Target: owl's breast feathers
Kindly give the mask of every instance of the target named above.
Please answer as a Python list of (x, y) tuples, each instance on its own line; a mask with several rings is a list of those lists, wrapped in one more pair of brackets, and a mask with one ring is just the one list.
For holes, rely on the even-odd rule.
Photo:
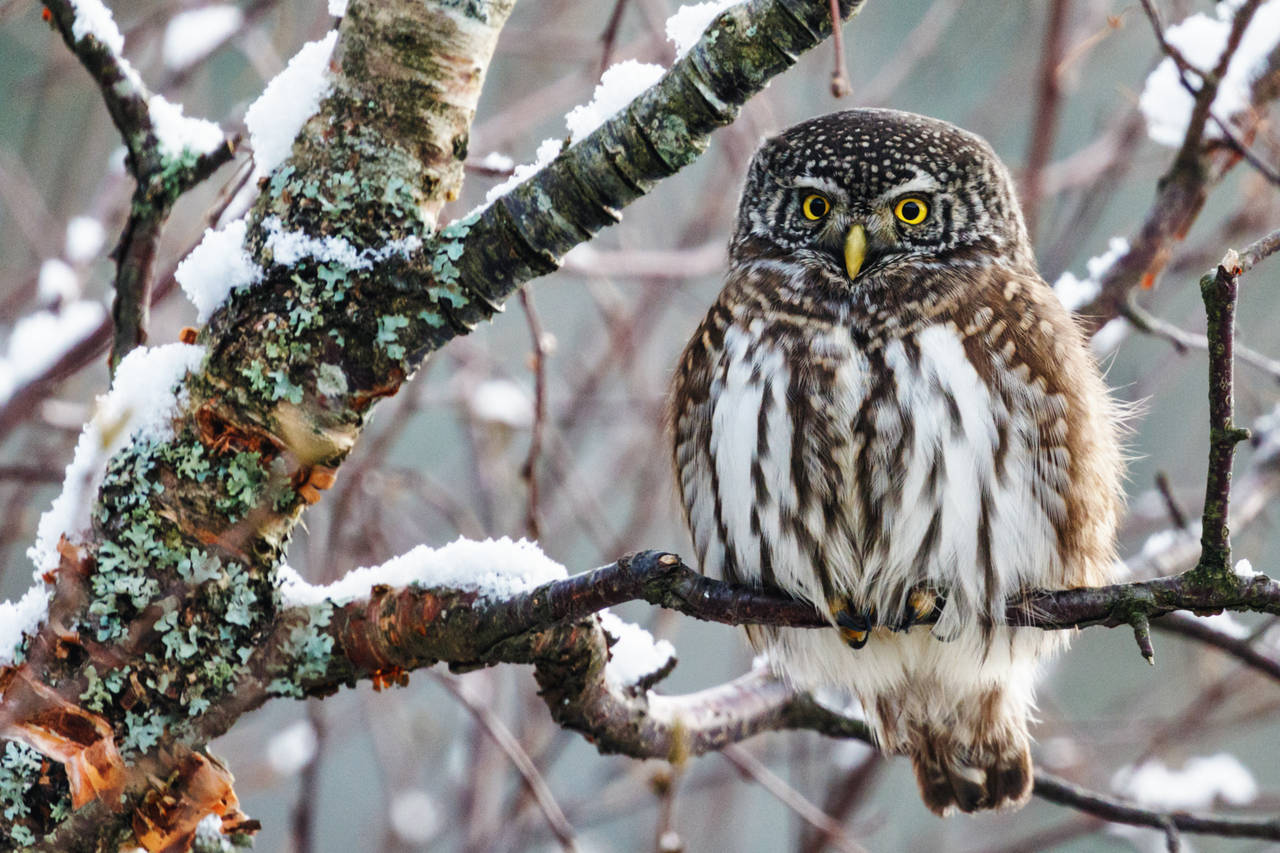
[(686, 349), (678, 368), (670, 406), (678, 481), (702, 570), (821, 603), (842, 595), (882, 613), (900, 613), (913, 587), (925, 583), (945, 588), (950, 596), (939, 633), (1002, 618), (1005, 598), (1022, 588), (1094, 584), (1106, 581), (1119, 502), (1119, 455), (1109, 398), (1079, 331), (1042, 279), (996, 266), (966, 270), (960, 288), (929, 286), (927, 270), (880, 302), (833, 295), (827, 287), (805, 288), (802, 274), (776, 261), (738, 268)]

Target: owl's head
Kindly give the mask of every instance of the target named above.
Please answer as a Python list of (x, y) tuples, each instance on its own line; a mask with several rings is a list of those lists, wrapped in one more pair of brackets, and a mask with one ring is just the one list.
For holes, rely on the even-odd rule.
[(1035, 268), (1030, 245), (1009, 174), (985, 140), (944, 121), (895, 110), (858, 109), (829, 114), (794, 126), (765, 142), (754, 156), (743, 193), (732, 251), (738, 260), (761, 255), (798, 260), (843, 273), (851, 280), (902, 264), (917, 264), (923, 259), (999, 261), (1011, 266)]

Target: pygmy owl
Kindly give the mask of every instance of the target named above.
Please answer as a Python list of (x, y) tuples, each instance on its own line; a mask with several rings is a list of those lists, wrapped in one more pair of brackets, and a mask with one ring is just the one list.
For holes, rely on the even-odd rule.
[[(945, 122), (898, 111), (859, 109), (812, 119), (767, 140), (753, 158), (742, 197), (725, 286), (683, 353), (673, 384), (670, 407), (677, 478), (698, 559), (706, 574), (809, 601), (830, 619), (832, 629), (750, 628), (747, 634), (782, 676), (803, 687), (838, 685), (856, 693), (883, 750), (910, 755), (925, 803), (937, 813), (1021, 806), (1032, 790), (1028, 727), (1037, 663), (1064, 644), (1064, 633), (1006, 625), (1006, 600), (1021, 590), (1097, 585), (1110, 581), (1123, 469), (1113, 405), (1081, 331), (1039, 274), (1009, 174), (985, 140)], [(912, 625), (938, 607), (936, 625)]]

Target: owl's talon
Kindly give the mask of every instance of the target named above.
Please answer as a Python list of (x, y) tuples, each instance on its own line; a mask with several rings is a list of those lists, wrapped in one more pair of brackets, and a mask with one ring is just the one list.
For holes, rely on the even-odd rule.
[(908, 596), (906, 610), (898, 624), (892, 629), (899, 632), (907, 631), (931, 615), (940, 611), (945, 603), (945, 597), (934, 588), (927, 586), (919, 586), (912, 589)]
[(875, 624), (874, 616), (871, 610), (867, 609), (855, 616), (848, 602), (835, 599), (828, 603), (831, 609), (842, 638), (854, 650), (864, 648), (869, 638), (870, 630)]

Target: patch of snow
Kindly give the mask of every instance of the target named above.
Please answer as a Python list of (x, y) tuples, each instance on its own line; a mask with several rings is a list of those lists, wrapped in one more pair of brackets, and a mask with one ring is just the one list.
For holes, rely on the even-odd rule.
[(1227, 611), (1221, 613), (1208, 616), (1196, 617), (1199, 621), (1235, 639), (1245, 639), (1252, 634), (1251, 629), (1238, 621), (1232, 612)]
[(632, 687), (667, 666), (675, 656), (674, 646), (667, 640), (657, 640), (646, 630), (634, 624), (624, 621), (608, 610), (598, 613), (603, 630), (617, 640), (609, 649), (610, 657), (605, 669), (606, 682), (613, 688), (620, 690)]
[(1249, 579), (1264, 574), (1252, 568), (1251, 560), (1246, 559), (1242, 559), (1237, 561), (1234, 567), (1234, 572), (1237, 576), (1245, 579)]
[(344, 17), (346, 13), (348, 4), (348, 0), (328, 0), (328, 11), (331, 16), (337, 18)]
[(1073, 738), (1061, 736), (1048, 737), (1041, 743), (1037, 762), (1049, 768), (1058, 769), (1073, 767), (1081, 762), (1083, 758), (1082, 752), (1077, 743)]
[(851, 770), (862, 763), (870, 756), (878, 754), (877, 749), (869, 744), (853, 739), (836, 740), (830, 753), (830, 759), (834, 766), (843, 770)]
[(234, 853), (238, 850), (222, 832), (222, 819), (218, 814), (210, 813), (200, 820), (195, 829), (196, 842), (192, 849), (197, 849), (205, 853), (211, 853), (216, 850), (220, 853)]
[(480, 165), (485, 168), (497, 171), (509, 171), (515, 168), (515, 160), (508, 155), (495, 151), (489, 153), (480, 161)]
[(667, 37), (675, 46), (677, 58), (682, 58), (693, 48), (716, 16), (726, 9), (736, 4), (740, 0), (713, 0), (709, 2), (684, 5), (666, 20), (665, 30)]
[(849, 689), (830, 685), (822, 685), (811, 693), (817, 703), (837, 714), (860, 721), (867, 721), (866, 712), (859, 699)]
[(1109, 242), (1107, 251), (1090, 259), (1086, 264), (1087, 274), (1086, 278), (1080, 279), (1070, 272), (1064, 272), (1052, 287), (1064, 306), (1070, 310), (1075, 310), (1092, 300), (1099, 292), (1101, 280), (1118, 259), (1129, 251), (1130, 246), (1126, 239), (1119, 237), (1112, 237)]
[(466, 401), (472, 416), (481, 421), (500, 424), (516, 429), (526, 429), (531, 427), (534, 419), (534, 408), (532, 399), (525, 389), (513, 381), (506, 379), (488, 379), (475, 386)]
[(64, 253), (68, 261), (74, 264), (84, 263), (95, 258), (105, 243), (106, 233), (102, 223), (95, 218), (83, 215), (74, 217), (67, 224)]
[(77, 298), (80, 291), (79, 279), (72, 267), (61, 259), (49, 258), (42, 263), (38, 276), (37, 291), (38, 297), (42, 303), (49, 304), (57, 302), (67, 303)]
[(266, 755), (268, 763), (276, 774), (283, 776), (292, 776), (308, 765), (315, 756), (318, 745), (317, 733), (310, 722), (301, 720), (288, 726), (271, 737), (267, 744)]
[(263, 221), (263, 227), (268, 233), (266, 248), (271, 252), (274, 263), (290, 267), (308, 256), (322, 263), (335, 263), (352, 270), (369, 269), (395, 255), (408, 258), (422, 246), (422, 240), (414, 234), (406, 238), (389, 241), (381, 247), (357, 249), (345, 238), (332, 236), (316, 238), (299, 231), (288, 231), (279, 217), (271, 216)]
[(562, 147), (562, 140), (549, 138), (543, 140), (539, 145), (535, 153), (534, 163), (517, 165), (514, 169), (513, 174), (503, 182), (493, 187), (487, 192), (483, 203), (467, 215), (471, 216), (477, 214), (489, 206), (494, 201), (531, 177), (555, 159)]
[(1140, 553), (1143, 558), (1153, 558), (1161, 555), (1185, 541), (1192, 535), (1189, 531), (1172, 528), (1167, 528), (1151, 534), (1144, 542)]
[[(1245, 32), (1222, 80), (1211, 108), (1214, 115), (1225, 121), (1249, 106), (1250, 88), (1264, 60), (1280, 39), (1280, 0), (1270, 0), (1259, 7)], [(1177, 67), (1172, 58), (1166, 57), (1148, 77), (1139, 100), (1139, 106), (1147, 122), (1148, 134), (1153, 141), (1169, 147), (1179, 147), (1183, 141), (1195, 98), (1182, 84)], [(1207, 71), (1215, 67), (1225, 47), (1236, 9), (1229, 3), (1218, 4), (1216, 17), (1199, 12), (1166, 29), (1166, 38), (1192, 66)], [(1210, 121), (1205, 132), (1210, 137), (1221, 136), (1221, 131)], [(1188, 71), (1188, 79), (1195, 87), (1201, 84), (1199, 75)]]
[(73, 38), (78, 42), (88, 35), (92, 35), (119, 58), (123, 50), (124, 38), (115, 22), (111, 11), (99, 0), (70, 0), (75, 13), (72, 29)]
[(1118, 793), (1146, 806), (1168, 811), (1208, 809), (1218, 802), (1233, 806), (1245, 806), (1258, 797), (1258, 786), (1251, 772), (1234, 756), (1227, 753), (1220, 753), (1212, 756), (1191, 758), (1178, 770), (1170, 769), (1158, 760), (1151, 759), (1139, 765), (1121, 768), (1112, 778), (1111, 787)]
[(180, 69), (188, 67), (203, 59), (240, 27), (244, 20), (242, 11), (236, 6), (228, 4), (213, 4), (180, 12), (170, 19), (165, 31), (162, 46), (162, 54), (165, 65), (171, 69)]
[(392, 829), (401, 840), (411, 845), (423, 845), (436, 836), (442, 825), (441, 809), (433, 797), (425, 791), (414, 787), (397, 792), (391, 800), (389, 815)]
[(627, 60), (612, 66), (603, 73), (589, 104), (574, 107), (564, 118), (573, 143), (580, 141), (629, 104), (636, 97), (658, 81), (666, 71), (664, 66)]
[(187, 151), (200, 155), (209, 153), (224, 143), (225, 138), (220, 126), (208, 120), (184, 116), (182, 105), (170, 102), (160, 95), (154, 93), (148, 100), (148, 108), (153, 130), (157, 138), (162, 153), (169, 158), (178, 159)]
[(1125, 318), (1115, 318), (1105, 324), (1095, 332), (1089, 342), (1092, 352), (1099, 357), (1108, 355), (1114, 351), (1129, 334), (1132, 329), (1131, 325)]
[(256, 174), (261, 177), (271, 172), (289, 157), (295, 139), (308, 119), (318, 111), (321, 100), (330, 92), (332, 82), (328, 73), (328, 65), (337, 37), (337, 30), (329, 32), (324, 38), (305, 44), (283, 70), (269, 82), (260, 96), (248, 109), (245, 119), (253, 148)]
[(219, 230), (207, 229), (201, 241), (175, 270), (175, 278), (197, 310), (198, 322), (205, 323), (227, 299), (233, 290), (254, 285), (262, 280), (264, 273), (244, 247), (247, 231), (247, 223), (243, 218), (228, 224)]
[(50, 589), (42, 582), (38, 582), (17, 601), (8, 601), (0, 602), (0, 666), (8, 666), (15, 663), (15, 652), (24, 634), (32, 634), (46, 618)]
[(283, 606), (313, 606), (327, 600), (338, 606), (367, 597), (373, 585), (382, 584), (397, 588), (412, 585), (424, 588), (474, 589), (490, 599), (504, 599), (567, 576), (564, 567), (545, 556), (536, 543), (505, 538), (475, 541), (462, 538), (438, 548), (421, 545), (378, 566), (357, 568), (331, 584), (323, 586), (310, 585), (285, 563), (277, 567)]
[(9, 398), (14, 389), (41, 375), (69, 350), (78, 344), (99, 326), (106, 314), (104, 306), (90, 299), (61, 304), (56, 310), (40, 310), (22, 317), (15, 325), (10, 335), (5, 357), (0, 357), (0, 403)]
[(172, 437), (172, 421), (186, 397), (185, 388), (176, 395), (173, 389), (188, 372), (198, 368), (206, 351), (200, 346), (174, 343), (151, 348), (139, 347), (130, 352), (119, 364), (110, 391), (98, 398), (94, 415), (82, 430), (72, 462), (68, 465), (62, 491), (39, 521), (36, 542), (27, 552), (38, 574), (58, 565), (57, 543), (63, 534), (73, 539), (89, 527), (89, 513), (104, 474), (106, 460), (132, 440), (164, 441)]

